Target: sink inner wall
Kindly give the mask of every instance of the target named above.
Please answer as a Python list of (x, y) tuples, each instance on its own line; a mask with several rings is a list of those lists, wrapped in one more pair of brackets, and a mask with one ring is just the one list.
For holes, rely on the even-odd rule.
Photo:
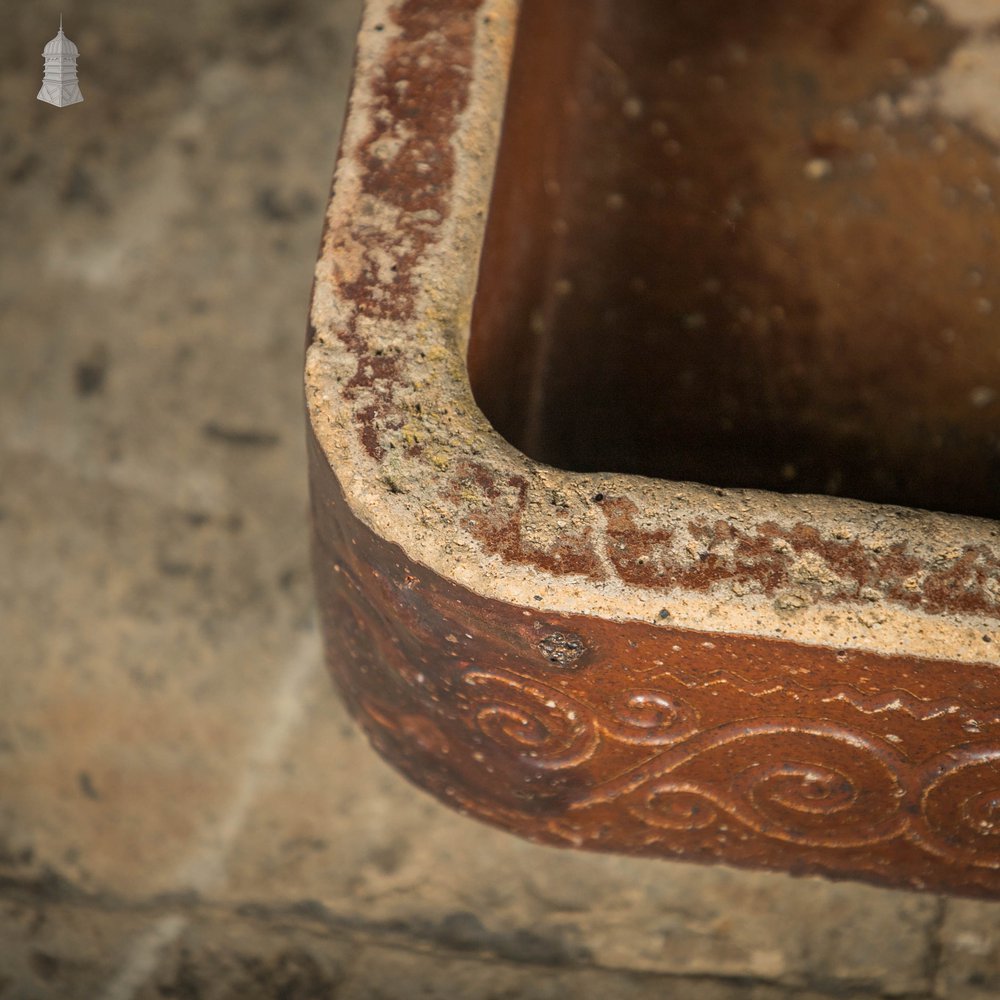
[(468, 353), (472, 389), (487, 416), (508, 440), (535, 459), (569, 470), (626, 472), (713, 485), (827, 494), (991, 517), (1000, 513), (1000, 151), (985, 133), (941, 111), (930, 96), (968, 35), (927, 6), (892, 0), (525, 0)]

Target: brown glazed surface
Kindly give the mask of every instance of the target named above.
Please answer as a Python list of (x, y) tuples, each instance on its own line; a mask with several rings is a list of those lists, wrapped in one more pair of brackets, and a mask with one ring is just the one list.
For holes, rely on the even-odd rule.
[(458, 809), (539, 841), (565, 846), (817, 873), (915, 888), (990, 895), (1000, 892), (1000, 682), (995, 668), (840, 650), (549, 613), (480, 598), (415, 563), (352, 516), (315, 440), (311, 441), (316, 571), (329, 660), (341, 692), (378, 750), (414, 781)]
[[(643, 31), (659, 4), (527, 0), (502, 144), (499, 131), (518, 6), (513, 0), (370, 0), (360, 37), (357, 75), (317, 271), (307, 372), (316, 577), (329, 662), (349, 706), (385, 758), (450, 805), (530, 838), (565, 846), (859, 878), (881, 884), (981, 895), (1000, 893), (1000, 544), (996, 522), (960, 513), (996, 513), (996, 416), (991, 403), (960, 409), (970, 372), (991, 379), (987, 326), (973, 318), (953, 365), (903, 342), (914, 274), (869, 316), (879, 337), (857, 334), (863, 290), (854, 271), (827, 286), (824, 310), (792, 312), (743, 341), (729, 314), (739, 298), (724, 281), (721, 306), (680, 302), (704, 268), (737, 285), (755, 318), (809, 288), (756, 244), (721, 240), (728, 222), (698, 251), (705, 215), (681, 210), (677, 190), (714, 201), (726, 185), (745, 182), (763, 200), (762, 175), (749, 170), (755, 110), (767, 95), (762, 49), (801, 38), (787, 4), (765, 3), (752, 23), (728, 13), (744, 5), (674, 5), (670, 32)], [(743, 145), (732, 148), (703, 120), (651, 118), (667, 34), (712, 48), (703, 10), (715, 11), (726, 52), (745, 35), (751, 78), (738, 86)], [(829, 44), (851, 49), (883, 23), (893, 30), (857, 55), (866, 71), (900, 52), (930, 72), (959, 34), (934, 22), (923, 33), (891, 16), (909, 5), (884, 1), (829, 24), (832, 2), (787, 62), (808, 61)], [(659, 145), (681, 127), (706, 133), (703, 161), (661, 207), (631, 202), (650, 149), (633, 158), (604, 151), (586, 117), (612, 105), (620, 112), (604, 133), (612, 152), (638, 120)], [(941, 514), (826, 496), (784, 496), (743, 486), (822, 490), (836, 472), (836, 493), (944, 508)], [(636, 360), (634, 339), (655, 329), (659, 347), (696, 376), (672, 386), (672, 362)], [(914, 240), (957, 239), (964, 209), (913, 223)], [(860, 225), (882, 265), (906, 249), (865, 210)], [(637, 86), (603, 95), (593, 58), (634, 72)], [(796, 214), (818, 196), (842, 214), (846, 190), (814, 195), (817, 176), (788, 191)], [(965, 125), (947, 170), (959, 171), (986, 147)], [(817, 147), (798, 110), (805, 161), (839, 162), (835, 139)], [(683, 310), (698, 309), (720, 348), (694, 348)], [(747, 437), (745, 450), (711, 417), (727, 399)], [(474, 402), (468, 374), (495, 425), (529, 453), (587, 473), (544, 466), (500, 437)], [(885, 191), (902, 185), (916, 154), (898, 146)], [(864, 100), (845, 69), (829, 107)], [(598, 195), (604, 210), (633, 215), (622, 229), (587, 202)], [(604, 306), (617, 314), (616, 345), (604, 331)], [(620, 474), (701, 477), (709, 486)], [(823, 248), (832, 237), (829, 218), (808, 246)], [(944, 308), (954, 286), (926, 290)], [(847, 434), (837, 415), (861, 407)], [(777, 380), (759, 396), (754, 372)], [(636, 44), (642, 59), (623, 59), (624, 44)], [(637, 259), (652, 269), (633, 281)]]

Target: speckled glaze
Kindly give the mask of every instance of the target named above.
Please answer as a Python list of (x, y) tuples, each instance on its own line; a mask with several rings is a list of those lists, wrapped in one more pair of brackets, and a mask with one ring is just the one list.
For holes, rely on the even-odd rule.
[(315, 282), (306, 375), (317, 580), (329, 662), (346, 700), (379, 751), (410, 778), (456, 808), (530, 838), (559, 845), (858, 878), (881, 884), (987, 896), (1000, 893), (1000, 533), (992, 520), (831, 497), (717, 488), (632, 475), (567, 472), (528, 458), (495, 431), (473, 398), (466, 364), (518, 13), (516, 0), (369, 0), (360, 34), (355, 80)]

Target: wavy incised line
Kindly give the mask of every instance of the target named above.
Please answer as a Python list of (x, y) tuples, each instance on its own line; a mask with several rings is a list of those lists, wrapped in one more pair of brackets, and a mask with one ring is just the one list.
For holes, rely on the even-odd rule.
[[(1000, 721), (1000, 717), (995, 713), (985, 718), (971, 713), (957, 701), (925, 699), (903, 689), (895, 689), (875, 695), (868, 695), (852, 684), (839, 684), (820, 700), (824, 703), (845, 702), (864, 714), (871, 715), (902, 711), (918, 721), (929, 721), (938, 717), (966, 712), (971, 720), (984, 725)], [(658, 673), (656, 678), (670, 678), (689, 689), (706, 689), (714, 686), (727, 685), (751, 697), (760, 698), (793, 688), (813, 694), (817, 693), (823, 687), (809, 687), (798, 679), (788, 678), (778, 685), (754, 681), (728, 669), (718, 668), (706, 674), (706, 679), (698, 678), (672, 667)]]
[(694, 677), (675, 667), (671, 667), (656, 673), (655, 678), (667, 677), (690, 689), (702, 689), (722, 685), (729, 685), (752, 697), (761, 697), (782, 691), (789, 685), (783, 684), (770, 684), (753, 681), (725, 668), (717, 668), (708, 672), (704, 677)]
[(840, 701), (845, 702), (864, 714), (873, 715), (896, 711), (902, 711), (919, 721), (926, 721), (946, 715), (960, 713), (964, 707), (953, 701), (934, 701), (923, 699), (902, 690), (896, 690), (875, 696), (866, 696), (855, 688), (845, 685), (835, 689), (832, 694), (821, 699), (825, 704)]

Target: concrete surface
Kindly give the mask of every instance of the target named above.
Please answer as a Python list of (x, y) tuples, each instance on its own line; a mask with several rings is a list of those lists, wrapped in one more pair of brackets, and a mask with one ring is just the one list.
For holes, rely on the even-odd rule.
[(559, 996), (725, 1000), (894, 996), (981, 999), (1000, 993), (1000, 907), (840, 884), (560, 852), (531, 845), (456, 816), (408, 786), (377, 759), (346, 717), (321, 667), (308, 572), (300, 368), (308, 289), (345, 93), (357, 6), (352, 0), (242, 0), (64, 3), (65, 30), (79, 45), (83, 104), (60, 110), (36, 101), (43, 45), (54, 31), (58, 10), (3, 1), (0, 57), (0, 663), (0, 999), (67, 998), (546, 998)]

